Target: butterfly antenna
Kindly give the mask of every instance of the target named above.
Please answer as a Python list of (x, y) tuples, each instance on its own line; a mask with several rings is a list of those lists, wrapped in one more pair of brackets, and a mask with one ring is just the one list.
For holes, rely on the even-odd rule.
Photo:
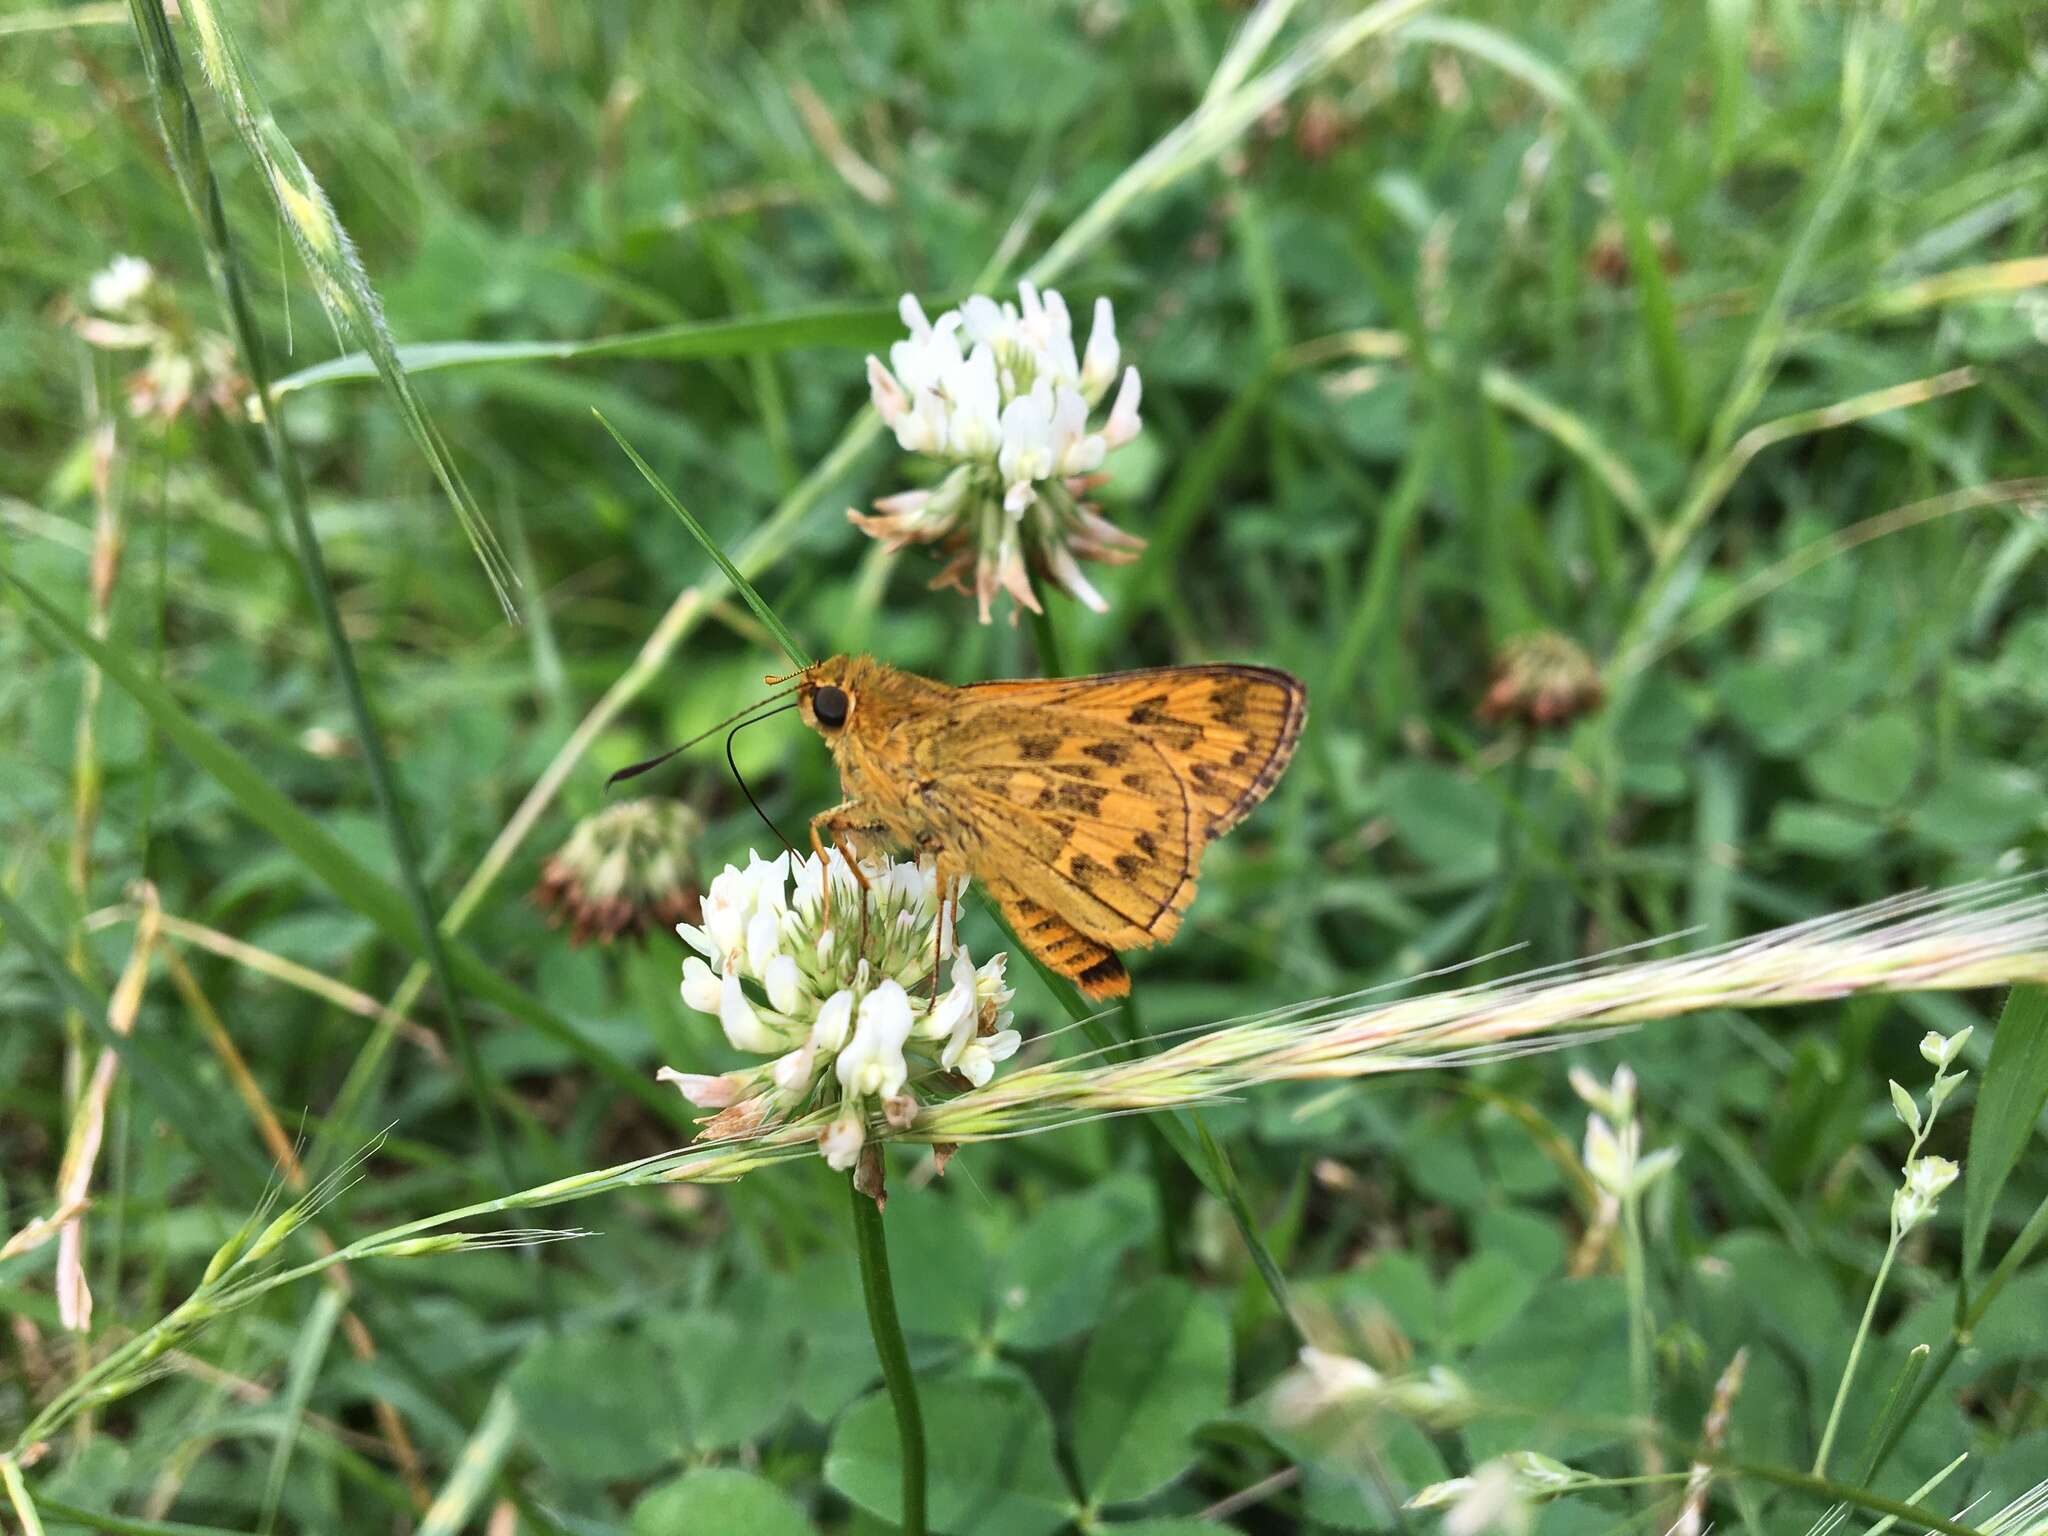
[(756, 813), (774, 836), (794, 857), (798, 857), (796, 849), (762, 808), (737, 768), (734, 753), (734, 739), (740, 730), (776, 714), (797, 707), (795, 703), (789, 703), (734, 725), (727, 734), (725, 747), (728, 766), (736, 783)]
[[(746, 706), (710, 728), (674, 747), (656, 756), (631, 765), (612, 774), (605, 782), (607, 791), (619, 783), (641, 776), (738, 721), (752, 723), (741, 719), (793, 690), (785, 689)], [(783, 709), (795, 706), (784, 704)], [(780, 710), (767, 711), (772, 715)]]

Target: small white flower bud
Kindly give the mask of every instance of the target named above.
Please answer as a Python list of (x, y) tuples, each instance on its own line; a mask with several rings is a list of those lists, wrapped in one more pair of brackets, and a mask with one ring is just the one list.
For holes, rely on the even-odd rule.
[(1920, 1132), (1922, 1124), (1921, 1113), (1912, 1095), (1894, 1079), (1889, 1084), (1890, 1096), (1896, 1112), (1908, 1129), (1916, 1135)]
[(866, 1140), (865, 1126), (861, 1118), (850, 1109), (828, 1124), (820, 1136), (820, 1149), (829, 1167), (837, 1171), (845, 1171), (853, 1167)]

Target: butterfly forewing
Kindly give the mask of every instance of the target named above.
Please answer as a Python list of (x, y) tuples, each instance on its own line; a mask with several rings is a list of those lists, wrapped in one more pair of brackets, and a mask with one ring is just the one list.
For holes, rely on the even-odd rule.
[(961, 695), (1029, 705), (1065, 716), (1083, 718), (1115, 739), (1138, 739), (1154, 747), (1185, 786), (1203, 822), (1194, 832), (1197, 842), (1212, 839), (1233, 827), (1269, 793), (1292, 754), (1306, 716), (1306, 688), (1288, 672), (1231, 663), (1122, 672), (1078, 679), (992, 683), (962, 689)]
[(1306, 699), (1300, 684), (1286, 673), (1253, 667), (1199, 666), (1050, 681), (987, 684), (959, 690), (959, 728), (941, 748), (931, 793), (978, 830), (1020, 894), (1068, 920), (1081, 934), (1116, 949), (1143, 947), (1170, 939), (1193, 896), (1202, 849), (1263, 799), (1284, 766), (1299, 733)]

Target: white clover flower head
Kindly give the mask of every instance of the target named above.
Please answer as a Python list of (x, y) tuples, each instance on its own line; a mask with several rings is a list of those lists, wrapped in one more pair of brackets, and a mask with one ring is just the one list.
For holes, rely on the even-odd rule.
[(92, 308), (107, 316), (124, 317), (137, 305), (154, 281), (154, 269), (146, 259), (123, 253), (115, 257), (106, 268), (93, 275), (88, 284), (87, 297)]
[(657, 929), (669, 929), (700, 911), (696, 848), (702, 832), (701, 818), (688, 806), (676, 800), (650, 797), (621, 802), (578, 822), (567, 841), (546, 860), (531, 899), (548, 915), (550, 926), (569, 925), (573, 946), (589, 941), (608, 944), (624, 939), (638, 944)]
[[(1023, 282), (1013, 305), (976, 294), (931, 322), (914, 296), (905, 294), (898, 310), (910, 335), (890, 348), (888, 364), (872, 354), (865, 360), (871, 402), (902, 448), (953, 464), (937, 488), (880, 498), (871, 514), (849, 509), (849, 520), (893, 549), (916, 543), (939, 545), (951, 558), (933, 585), (951, 585), (976, 597), (982, 622), (989, 622), (995, 596), (1007, 591), (1018, 605), (1038, 610), (1032, 575), (1101, 612), (1107, 600), (1079, 574), (1078, 559), (1126, 564), (1144, 543), (1114, 527), (1087, 497), (1108, 454), (1139, 435), (1142, 385), (1135, 367), (1123, 367), (1112, 305), (1098, 297), (1086, 350), (1077, 354), (1070, 312), (1061, 294)], [(1117, 392), (1100, 427), (1090, 423), (1114, 382)]]
[(1892, 1212), (1894, 1221), (1902, 1235), (1936, 1214), (1939, 1196), (1955, 1181), (1960, 1171), (1959, 1165), (1947, 1158), (1929, 1155), (1915, 1158), (1906, 1165), (1903, 1183), (1894, 1198)]
[(172, 295), (159, 288), (151, 263), (135, 255), (120, 255), (86, 281), (84, 306), (71, 320), (72, 327), (89, 345), (109, 352), (144, 352), (143, 362), (122, 380), (130, 415), (162, 427), (187, 411), (215, 410), (225, 416), (254, 418), (254, 410), (233, 344), (223, 335), (200, 327), (177, 311)]
[(704, 1134), (730, 1134), (813, 1111), (829, 1111), (819, 1150), (834, 1168), (851, 1167), (877, 1129), (906, 1130), (915, 1122), (921, 1099), (953, 1073), (980, 1087), (1022, 1042), (1011, 1022), (1005, 955), (998, 953), (978, 967), (952, 933), (957, 890), (943, 914), (935, 875), (916, 863), (883, 858), (862, 862), (867, 892), (844, 857), (834, 849), (824, 856), (759, 858), (719, 872), (702, 899), (702, 923), (676, 927), (692, 951), (682, 965), (681, 996), (692, 1010), (716, 1017), (733, 1048), (773, 1060), (717, 1077), (661, 1070), (694, 1103), (721, 1110)]

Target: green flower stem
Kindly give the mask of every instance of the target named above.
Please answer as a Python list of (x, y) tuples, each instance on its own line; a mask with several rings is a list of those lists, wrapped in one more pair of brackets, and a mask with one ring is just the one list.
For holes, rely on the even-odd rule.
[[(1056, 630), (1048, 612), (1027, 610), (1041, 672), (1048, 677), (1062, 676), (1065, 672)], [(1045, 601), (1045, 590), (1035, 572), (1028, 572), (1031, 587), (1042, 608)]]
[(1894, 1220), (1883, 1259), (1872, 1286), (1847, 1359), (1813, 1465), (1813, 1473), (1816, 1477), (1824, 1475), (1848, 1394), (1857, 1372), (1861, 1355), (1870, 1332), (1876, 1307), (1894, 1261), (1903, 1234)]
[(881, 1207), (861, 1192), (849, 1177), (848, 1184), (863, 1290), (870, 1326), (897, 1423), (902, 1477), (902, 1530), (906, 1536), (926, 1536), (926, 1459), (923, 1421), (913, 1373), (894, 1298)]
[[(1656, 1390), (1652, 1359), (1652, 1323), (1649, 1304), (1639, 1194), (1631, 1193), (1621, 1203), (1624, 1279), (1629, 1326), (1628, 1337), (1631, 1386), (1635, 1411), (1645, 1427), (1656, 1423)], [(1653, 1475), (1662, 1472), (1662, 1457), (1653, 1430), (1646, 1428), (1640, 1442), (1643, 1472)]]
[[(1824, 1476), (1842, 1414), (1872, 1325), (1877, 1304), (1905, 1233), (1894, 1200), (1890, 1216), (1887, 1247), (1872, 1286), (1837, 1389), (1812, 1468), (1814, 1477)], [(1940, 1104), (1932, 1099), (1925, 1120), (1916, 1128), (1903, 1167), (1910, 1169), (1930, 1134), (1939, 1115)]]

